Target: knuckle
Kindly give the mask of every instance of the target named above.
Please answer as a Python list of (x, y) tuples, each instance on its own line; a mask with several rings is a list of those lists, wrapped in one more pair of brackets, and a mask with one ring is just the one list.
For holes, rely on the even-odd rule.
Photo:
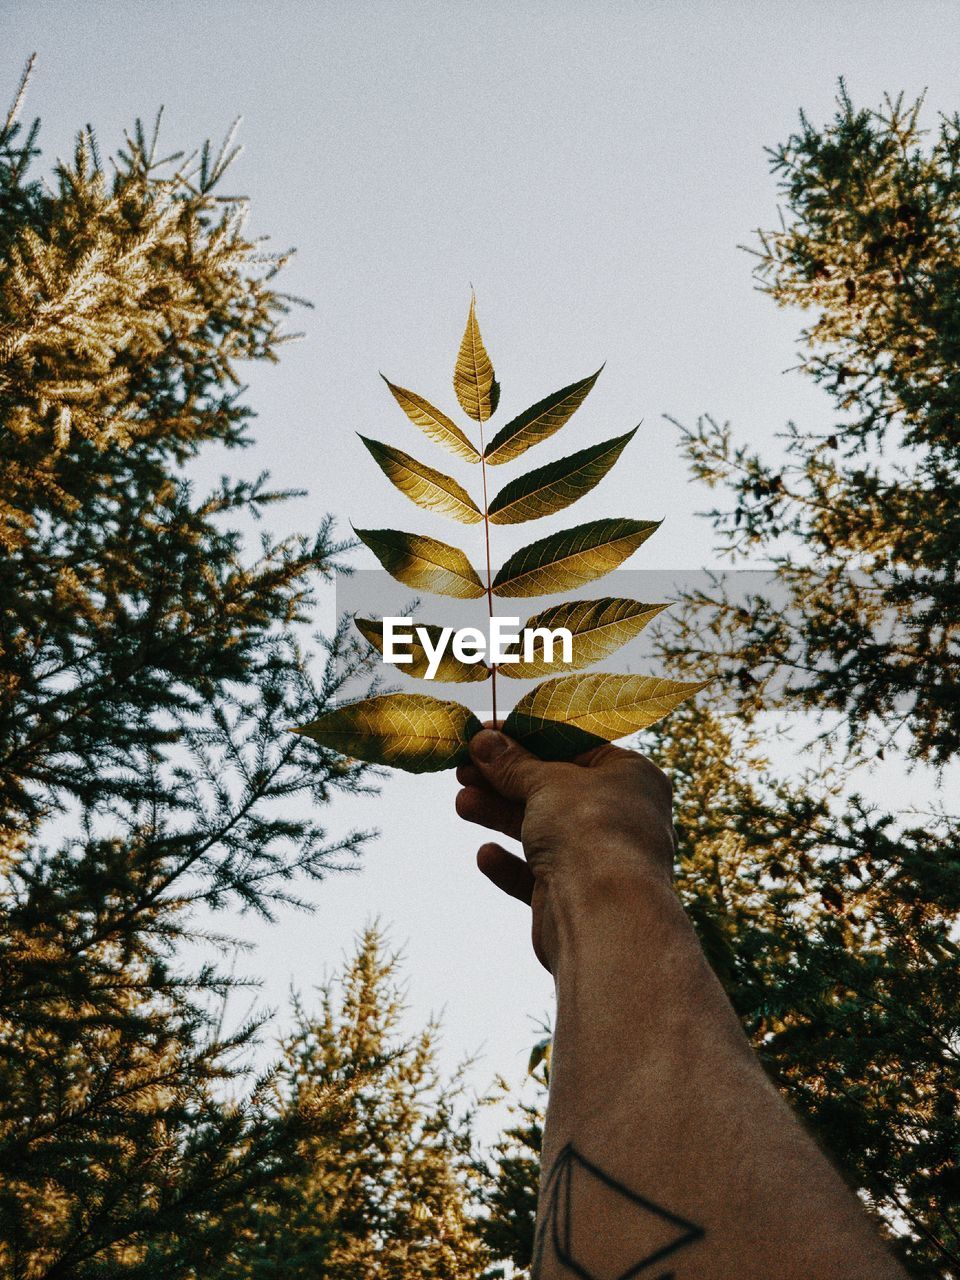
[(497, 762), (497, 770), (500, 780), (508, 784), (516, 784), (520, 782), (523, 771), (523, 759), (516, 751), (511, 750), (503, 754)]
[(654, 797), (663, 802), (671, 804), (673, 795), (673, 786), (671, 780), (666, 773), (646, 757), (640, 757), (639, 764), (640, 778), (645, 789)]
[(608, 825), (615, 814), (616, 808), (610, 796), (593, 790), (587, 790), (574, 797), (572, 802), (574, 806), (577, 819), (586, 831), (594, 831)]

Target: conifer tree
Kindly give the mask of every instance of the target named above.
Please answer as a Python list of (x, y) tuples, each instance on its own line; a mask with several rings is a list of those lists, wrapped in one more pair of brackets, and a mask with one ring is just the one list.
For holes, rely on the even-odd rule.
[[(801, 115), (802, 130), (769, 154), (785, 205), (782, 227), (758, 234), (757, 285), (778, 304), (813, 311), (813, 320), (801, 333), (800, 369), (827, 392), (837, 416), (827, 430), (810, 434), (789, 423), (783, 458), (768, 462), (708, 417), (684, 435), (694, 472), (710, 484), (727, 483), (734, 503), (712, 514), (724, 548), (733, 554), (771, 555), (792, 598), (805, 600), (804, 611), (757, 608), (738, 616), (744, 672), (759, 695), (765, 673), (788, 674), (791, 706), (839, 712), (854, 748), (870, 733), (872, 752), (896, 742), (910, 757), (942, 764), (956, 758), (960, 737), (957, 667), (957, 586), (960, 557), (960, 430), (957, 425), (957, 278), (960, 271), (960, 174), (960, 116), (943, 118), (929, 144), (919, 123), (922, 103), (889, 102), (880, 113), (856, 109), (842, 89), (836, 119), (820, 130)], [(790, 552), (800, 544), (808, 553), (803, 560)]]
[(310, 805), (360, 785), (359, 771), (283, 730), (328, 706), (334, 686), (331, 666), (312, 677), (300, 625), (337, 553), (328, 522), (314, 535), (248, 545), (240, 530), (283, 496), (260, 479), (224, 479), (211, 493), (198, 492), (189, 471), (200, 450), (247, 444), (251, 417), (238, 376), (243, 360), (276, 360), (291, 300), (275, 288), (284, 257), (268, 256), (244, 230), (245, 203), (220, 191), (234, 147), (165, 156), (139, 123), (111, 164), (103, 163), (89, 127), (47, 183), (34, 175), (38, 127), (23, 131), (17, 119), (25, 84), (0, 132), (0, 876), (0, 1272), (13, 1278), (205, 1275), (224, 1250), (224, 1210), (278, 1173), (288, 1142), (261, 1089), (226, 1088), (257, 1028), (221, 1033), (214, 1006), (231, 984), (210, 962), (195, 970), (185, 963), (181, 944), (199, 934), (198, 911), (233, 906), (265, 913), (295, 895), (296, 877), (317, 879), (356, 857), (361, 837), (327, 838)]
[(436, 1061), (437, 1024), (432, 1023), (419, 1035), (404, 1040), (398, 1026), (403, 1007), (398, 957), (388, 952), (377, 928), (368, 928), (340, 974), (321, 988), (316, 1013), (297, 1000), (294, 1030), (283, 1040), (281, 1060), (271, 1087), (272, 1109), (284, 1129), (298, 1131), (296, 1153), (283, 1177), (268, 1185), (233, 1217), (229, 1259), (207, 1275), (218, 1280), (251, 1280), (262, 1275), (287, 1280), (469, 1280), (483, 1276), (489, 1255), (475, 1230), (473, 1198), (479, 1188), (473, 1171), (469, 1115), (462, 1112), (461, 1080), (442, 1081)]
[[(538, 1092), (532, 1101), (518, 1094), (507, 1104), (512, 1119), (492, 1147), (476, 1165), (484, 1211), (478, 1222), (480, 1234), (495, 1259), (487, 1274), (490, 1280), (527, 1275), (532, 1263), (540, 1176), (540, 1162), (545, 1114), (545, 1081), (537, 1077)], [(504, 1096), (509, 1097), (508, 1087), (503, 1083)]]
[[(814, 314), (802, 337), (801, 369), (830, 395), (836, 417), (820, 434), (789, 425), (783, 458), (767, 460), (710, 417), (683, 433), (694, 475), (726, 493), (713, 517), (721, 549), (771, 560), (771, 587), (746, 601), (716, 583), (669, 614), (680, 627), (661, 631), (661, 654), (686, 678), (720, 670), (712, 690), (644, 733), (639, 744), (673, 780), (678, 837), (678, 889), (709, 957), (768, 1071), (875, 1215), (913, 1275), (930, 1280), (960, 1276), (960, 946), (960, 820), (945, 801), (960, 747), (957, 584), (960, 553), (960, 386), (955, 375), (960, 317), (960, 120), (943, 118), (931, 139), (921, 134), (918, 105), (889, 102), (879, 113), (857, 109), (842, 90), (836, 118), (822, 129), (802, 118), (800, 131), (770, 153), (784, 203), (782, 226), (759, 237), (758, 282), (779, 305), (803, 306)], [(869, 762), (885, 756), (931, 762), (941, 773), (914, 773), (917, 804), (900, 812), (865, 797)], [(538, 1172), (534, 1161), (516, 1162), (508, 1136), (490, 1205), (492, 1238), (506, 1239)], [(823, 739), (786, 778), (765, 758), (773, 724), (793, 729), (799, 747), (810, 713), (823, 715)], [(522, 1264), (524, 1239), (509, 1255)]]
[[(809, 310), (813, 320), (801, 333), (800, 369), (828, 392), (835, 416), (826, 431), (810, 432), (789, 424), (782, 458), (766, 460), (709, 417), (683, 435), (694, 473), (729, 496), (712, 514), (723, 550), (770, 558), (773, 588), (745, 601), (693, 594), (672, 650), (681, 671), (719, 666), (729, 701), (689, 712), (649, 739), (680, 779), (682, 867), (687, 892), (704, 884), (699, 910), (729, 990), (766, 1064), (867, 1202), (897, 1236), (897, 1248), (918, 1277), (960, 1276), (960, 947), (960, 819), (949, 799), (960, 750), (958, 591), (960, 574), (960, 386), (955, 375), (960, 317), (960, 119), (943, 117), (931, 136), (920, 130), (921, 103), (890, 101), (878, 112), (856, 109), (842, 88), (836, 117), (821, 129), (802, 117), (800, 131), (770, 153), (784, 205), (780, 228), (759, 234), (758, 284), (777, 304)], [(831, 764), (785, 782), (749, 769), (740, 747), (745, 734), (759, 748), (771, 725), (760, 704), (786, 725), (817, 715)], [(864, 797), (870, 784), (857, 773), (887, 755), (907, 771), (914, 760), (930, 766), (913, 772), (914, 804), (900, 811)]]

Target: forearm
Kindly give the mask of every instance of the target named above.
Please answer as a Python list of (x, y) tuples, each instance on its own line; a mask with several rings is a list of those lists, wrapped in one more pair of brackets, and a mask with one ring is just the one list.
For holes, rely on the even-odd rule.
[(536, 1278), (621, 1275), (643, 1265), (642, 1275), (713, 1280), (753, 1277), (901, 1280), (904, 1273), (883, 1249), (857, 1201), (788, 1110), (760, 1068), (676, 898), (664, 881), (550, 888), (557, 1005), (550, 1098), (544, 1144)]

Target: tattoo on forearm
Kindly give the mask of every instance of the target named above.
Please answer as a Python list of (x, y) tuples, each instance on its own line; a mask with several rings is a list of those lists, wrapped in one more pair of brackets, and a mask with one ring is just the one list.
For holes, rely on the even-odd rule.
[(553, 1258), (580, 1280), (629, 1280), (647, 1273), (651, 1280), (675, 1280), (676, 1272), (652, 1270), (680, 1249), (702, 1239), (705, 1229), (632, 1191), (586, 1159), (569, 1143), (559, 1154), (541, 1192), (544, 1206), (534, 1248), (531, 1280), (541, 1280), (546, 1259)]

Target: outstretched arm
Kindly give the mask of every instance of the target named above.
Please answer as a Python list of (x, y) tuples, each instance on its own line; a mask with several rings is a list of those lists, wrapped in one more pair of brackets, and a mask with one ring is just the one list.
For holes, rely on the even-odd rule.
[(523, 841), (524, 859), (490, 842), (478, 851), (479, 868), (505, 891), (532, 904), (533, 949), (555, 978), (557, 1002), (534, 1269), (534, 1279), (644, 1280), (905, 1280), (857, 1200), (791, 1113), (763, 1072), (673, 890), (674, 844), (669, 782), (643, 755), (604, 746), (572, 763), (542, 763), (500, 734), (487, 730), (472, 739), (473, 764), (460, 769), (459, 815)]

